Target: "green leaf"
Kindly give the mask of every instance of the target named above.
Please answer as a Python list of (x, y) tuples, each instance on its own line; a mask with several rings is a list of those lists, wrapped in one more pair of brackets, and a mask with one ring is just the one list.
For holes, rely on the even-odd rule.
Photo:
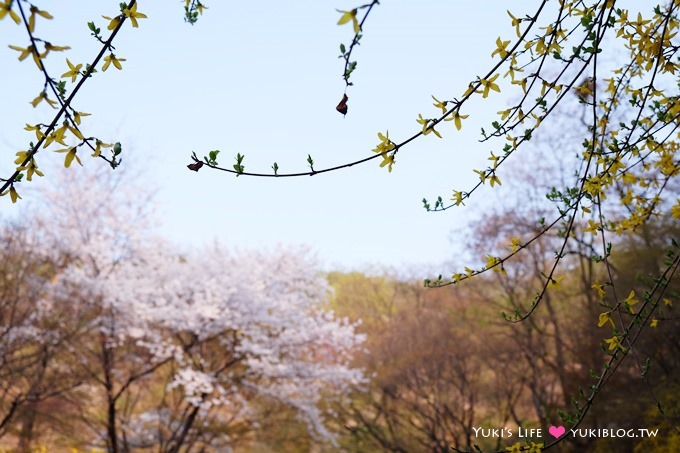
[(239, 174), (243, 173), (245, 168), (242, 164), (242, 163), (244, 159), (245, 155), (241, 155), (240, 153), (237, 153), (236, 159), (237, 163), (233, 165), (234, 170)]

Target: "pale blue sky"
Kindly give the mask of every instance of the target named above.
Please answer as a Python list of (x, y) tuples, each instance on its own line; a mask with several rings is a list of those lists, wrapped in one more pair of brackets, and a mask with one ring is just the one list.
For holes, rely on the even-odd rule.
[[(365, 37), (353, 56), (358, 62), (349, 94), (349, 112), (346, 118), (334, 110), (344, 91), (338, 45), (352, 40), (351, 26), (336, 26), (340, 10), (361, 4), (349, 1), (249, 2), (208, 1), (205, 14), (194, 27), (183, 22), (181, 2), (141, 0), (138, 9), (150, 16), (136, 29), (124, 27), (115, 42), (117, 56), (126, 58), (123, 72), (112, 68), (88, 81), (74, 107), (93, 114), (84, 121), (85, 134), (124, 143), (124, 165), (144, 168), (151, 187), (156, 187), (163, 234), (187, 248), (216, 238), (229, 246), (243, 248), (269, 247), (279, 243), (308, 244), (329, 267), (369, 269), (371, 265), (448, 270), (435, 264), (453, 259), (470, 233), (462, 229), (466, 208), (426, 214), (420, 199), (450, 196), (452, 188), (468, 189), (477, 181), (472, 169), (485, 166), (490, 146), (477, 143), (480, 127), (486, 127), (494, 114), (506, 105), (502, 94), (476, 104), (468, 103), (463, 113), (471, 114), (459, 133), (449, 121), (438, 128), (444, 133), (443, 141), (430, 134), (401, 150), (392, 174), (378, 167), (378, 162), (319, 176), (277, 180), (240, 177), (204, 169), (197, 174), (186, 169), (192, 149), (202, 156), (212, 149), (221, 149), (220, 164), (230, 167), (237, 152), (244, 153), (246, 170), (266, 172), (275, 160), (283, 171), (305, 171), (307, 153), (312, 155), (317, 169), (367, 157), (378, 142), (376, 132), (388, 130), (396, 142), (418, 131), (417, 114), (435, 117), (431, 94), (445, 100), (460, 96), (469, 82), (489, 68), (496, 37), (514, 37), (506, 7), (520, 14), (524, 2), (479, 1), (475, 2), (386, 0), (374, 9), (365, 26)], [(51, 110), (44, 108), (34, 109), (27, 103), (42, 90), (42, 80), (30, 61), (19, 62), (8, 44), (26, 45), (20, 29), (7, 20), (0, 22), (0, 63), (5, 87), (0, 94), (0, 145), (3, 149), (0, 169), (6, 176), (16, 153), (32, 138), (23, 129), (25, 123), (49, 122)], [(117, 2), (70, 1), (55, 5), (37, 3), (56, 17), (52, 22), (38, 21), (36, 35), (59, 45), (70, 45), (73, 50), (47, 58), (48, 69), (57, 76), (66, 70), (65, 56), (75, 63), (90, 61), (98, 49), (85, 24), (93, 19), (105, 30), (103, 15), (115, 15)], [(48, 166), (63, 156), (47, 153), (37, 161), (50, 171), (80, 171)], [(0, 211), (21, 214), (32, 195), (26, 192), (24, 202)], [(101, 161), (84, 158), (85, 166), (106, 165)]]

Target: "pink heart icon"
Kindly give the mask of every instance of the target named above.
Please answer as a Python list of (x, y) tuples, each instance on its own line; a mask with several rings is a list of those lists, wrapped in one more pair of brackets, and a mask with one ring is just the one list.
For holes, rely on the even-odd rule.
[(564, 426), (550, 426), (549, 429), (549, 434), (556, 438), (556, 439), (560, 437), (564, 434), (566, 430)]

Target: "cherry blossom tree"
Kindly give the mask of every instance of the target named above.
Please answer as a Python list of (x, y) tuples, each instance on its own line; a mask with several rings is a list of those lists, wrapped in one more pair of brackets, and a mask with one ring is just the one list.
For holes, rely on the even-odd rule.
[(44, 194), (45, 205), (35, 211), (29, 221), (38, 226), (27, 245), (49, 261), (60, 264), (44, 287), (40, 312), (31, 325), (37, 337), (47, 341), (48, 332), (40, 329), (40, 321), (71, 314), (53, 329), (61, 335), (60, 350), (72, 374), (81, 378), (80, 387), (90, 395), (81, 405), (79, 423), (90, 428), (80, 442), (103, 446), (114, 452), (152, 446), (171, 453), (189, 445), (226, 448), (233, 442), (230, 432), (245, 432), (257, 426), (257, 406), (250, 402), (277, 401), (293, 409), (315, 437), (322, 441), (333, 441), (333, 433), (326, 425), (321, 398), (339, 397), (364, 380), (362, 372), (350, 366), (351, 354), (364, 338), (355, 333), (355, 325), (322, 308), (330, 290), (316, 263), (304, 249), (283, 248), (270, 252), (231, 252), (218, 243), (195, 252), (183, 253), (153, 234), (150, 199), (138, 188), (117, 185), (120, 180), (100, 173), (86, 178), (65, 176), (58, 183), (59, 191)]

